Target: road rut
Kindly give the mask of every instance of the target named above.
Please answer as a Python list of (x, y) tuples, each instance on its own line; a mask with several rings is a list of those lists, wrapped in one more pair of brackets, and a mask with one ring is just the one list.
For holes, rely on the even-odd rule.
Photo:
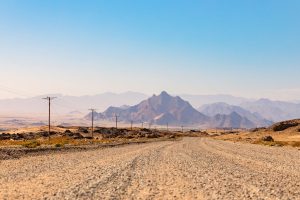
[(300, 199), (300, 151), (295, 148), (268, 147), (256, 145), (219, 141), (206, 138), (184, 138), (180, 141), (167, 141), (134, 145), (87, 151), (58, 154), (49, 154), (30, 157), (25, 157), (15, 160), (0, 160), (0, 199)]

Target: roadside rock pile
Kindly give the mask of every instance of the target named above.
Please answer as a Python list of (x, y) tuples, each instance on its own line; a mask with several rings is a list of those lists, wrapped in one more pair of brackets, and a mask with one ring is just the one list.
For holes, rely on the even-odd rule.
[[(127, 139), (150, 138), (159, 138), (163, 137), (167, 138), (186, 137), (184, 136), (191, 137), (202, 137), (209, 136), (209, 134), (205, 132), (199, 131), (188, 131), (184, 132), (174, 131), (167, 131), (163, 130), (142, 128), (143, 129), (133, 128), (135, 129), (116, 128), (96, 127), (94, 130), (94, 138), (98, 139), (121, 138)], [(73, 139), (93, 139), (91, 133), (91, 129), (87, 127), (53, 127), (53, 131), (50, 134), (51, 138), (63, 137), (67, 137)], [(8, 132), (0, 134), (0, 140), (34, 140), (42, 138), (43, 139), (47, 139), (49, 135), (47, 129), (44, 127), (35, 131), (29, 130), (27, 132), (23, 129), (18, 133), (15, 131), (10, 133)]]
[(270, 136), (265, 136), (261, 138), (262, 141), (273, 142), (274, 142), (274, 139)]
[(297, 120), (291, 120), (277, 123), (272, 126), (271, 127), (272, 130), (276, 132), (281, 131), (283, 131), (289, 128), (298, 126), (300, 125), (300, 121), (299, 119)]
[(34, 139), (35, 137), (33, 133), (29, 133), (25, 134), (21, 133), (11, 134), (7, 133), (3, 133), (1, 134), (0, 135), (0, 140), (21, 140), (30, 139)]
[(126, 139), (135, 138), (154, 138), (163, 137), (164, 135), (163, 133), (156, 130), (145, 129), (135, 130), (122, 129), (110, 128), (99, 128), (95, 130), (95, 133), (102, 134), (100, 135), (104, 138), (128, 138)]

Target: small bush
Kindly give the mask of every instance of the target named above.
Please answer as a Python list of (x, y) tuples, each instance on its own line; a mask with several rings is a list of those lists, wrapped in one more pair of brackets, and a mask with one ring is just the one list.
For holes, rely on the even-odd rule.
[(66, 132), (64, 133), (73, 133), (68, 129), (64, 131)]
[(55, 144), (56, 149), (57, 148), (61, 148), (64, 147), (64, 144), (57, 143), (58, 144)]
[(21, 146), (23, 146), (27, 148), (35, 148), (41, 145), (38, 141), (30, 141), (25, 143)]

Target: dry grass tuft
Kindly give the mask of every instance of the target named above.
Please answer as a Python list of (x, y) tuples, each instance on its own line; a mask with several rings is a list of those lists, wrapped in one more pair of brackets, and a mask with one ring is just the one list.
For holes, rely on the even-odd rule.
[(280, 147), (285, 146), (300, 147), (300, 142), (298, 141), (270, 141), (256, 140), (258, 141), (254, 141), (253, 144), (258, 144), (270, 146), (275, 146)]
[(41, 143), (35, 140), (31, 141), (28, 141), (21, 145), (24, 147), (29, 148), (35, 148), (41, 146)]

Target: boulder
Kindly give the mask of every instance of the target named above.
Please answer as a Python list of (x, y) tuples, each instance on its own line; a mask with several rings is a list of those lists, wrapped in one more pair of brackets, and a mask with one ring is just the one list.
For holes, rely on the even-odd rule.
[(260, 139), (263, 141), (274, 142), (274, 139), (270, 136), (265, 136)]

